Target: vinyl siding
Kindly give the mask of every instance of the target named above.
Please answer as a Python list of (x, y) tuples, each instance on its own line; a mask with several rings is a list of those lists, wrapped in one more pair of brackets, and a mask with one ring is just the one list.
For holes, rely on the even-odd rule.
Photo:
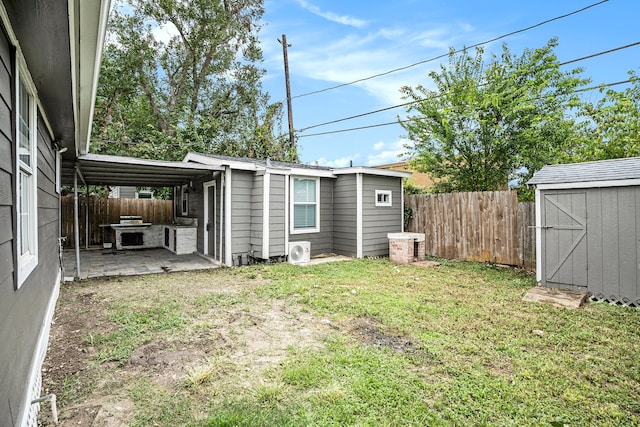
[(270, 181), (269, 234), (269, 253), (270, 257), (284, 256), (286, 254), (285, 243), (285, 215), (287, 207), (285, 196), (285, 181), (287, 177), (283, 175), (278, 175), (270, 174)]
[(250, 209), (251, 214), (250, 237), (251, 250), (255, 258), (262, 258), (263, 236), (263, 213), (264, 175), (256, 175), (253, 177), (252, 188), (253, 188), (252, 199)]
[(320, 229), (319, 233), (290, 234), (289, 239), (290, 242), (307, 241), (311, 242), (311, 255), (330, 253), (334, 252), (333, 243), (333, 239), (334, 235), (333, 230), (334, 226), (333, 209), (333, 195), (334, 179), (330, 178), (320, 178)]
[(334, 184), (334, 244), (333, 251), (338, 254), (355, 257), (357, 254), (357, 247), (356, 243), (357, 235), (357, 209), (356, 196), (357, 192), (356, 183), (356, 179), (355, 175), (339, 175)]
[[(363, 256), (388, 256), (388, 242), (387, 233), (402, 232), (402, 208), (401, 204), (402, 190), (402, 182), (401, 178), (363, 175), (363, 199), (362, 203), (363, 211), (362, 215), (363, 235)], [(392, 191), (392, 206), (375, 206), (375, 190), (387, 190)]]
[(232, 247), (231, 249), (234, 266), (237, 261), (237, 255), (241, 254), (245, 255), (250, 252), (250, 247), (252, 219), (252, 198), (253, 176), (252, 172), (234, 170), (232, 173), (232, 210), (231, 215), (232, 237)]
[(39, 333), (47, 326), (45, 316), (50, 300), (55, 294), (58, 285), (56, 281), (59, 271), (57, 240), (59, 236), (59, 197), (55, 190), (55, 153), (51, 139), (39, 111), (37, 125), (37, 200), (38, 264), (19, 289), (15, 289), (14, 255), (15, 245), (14, 236), (17, 231), (15, 227), (15, 193), (13, 180), (15, 176), (15, 148), (11, 117), (11, 64), (8, 41), (0, 31), (0, 326), (0, 361), (0, 425), (12, 425), (21, 415), (22, 400), (26, 397), (31, 364), (40, 362), (37, 350)]

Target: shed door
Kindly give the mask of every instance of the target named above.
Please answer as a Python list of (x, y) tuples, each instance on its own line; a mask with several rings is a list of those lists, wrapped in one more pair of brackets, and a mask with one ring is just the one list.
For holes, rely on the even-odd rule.
[(543, 280), (549, 284), (556, 284), (574, 287), (587, 287), (587, 281), (586, 208), (586, 192), (569, 192), (549, 193), (543, 192), (542, 214)]

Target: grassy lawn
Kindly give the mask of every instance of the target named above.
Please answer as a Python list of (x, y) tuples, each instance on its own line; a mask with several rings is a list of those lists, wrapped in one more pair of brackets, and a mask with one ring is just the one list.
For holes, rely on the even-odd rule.
[[(523, 294), (536, 283), (532, 276), (485, 264), (444, 261), (440, 267), (398, 266), (383, 260), (359, 260), (300, 267), (283, 264), (83, 282), (62, 287), (44, 380), (46, 389), (59, 395), (63, 425), (77, 425), (90, 410), (107, 411), (127, 425), (267, 426), (530, 425), (640, 425), (640, 310), (592, 302), (577, 311), (521, 301)], [(78, 361), (65, 363), (71, 347)]]

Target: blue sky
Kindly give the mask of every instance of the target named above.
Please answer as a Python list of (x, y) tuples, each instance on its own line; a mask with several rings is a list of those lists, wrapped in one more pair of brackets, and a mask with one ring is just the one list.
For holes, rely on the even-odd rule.
[[(304, 97), (295, 96), (363, 78), (447, 53), (449, 46), (459, 48), (488, 40), (588, 6), (598, 0), (531, 1), (423, 0), (342, 0), (266, 0), (261, 39), (267, 73), (262, 87), (271, 94), (272, 101), (286, 100), (282, 48), (277, 40), (284, 33), (290, 46), (288, 50), (293, 109), (294, 128), (298, 129), (403, 103), (399, 90), (404, 85), (432, 85), (426, 73), (438, 67), (445, 58), (382, 77)], [(543, 46), (551, 38), (557, 35), (560, 44), (555, 53), (562, 62), (640, 41), (638, 26), (640, 0), (610, 0), (586, 11), (501, 40), (485, 46), (487, 53), (499, 51), (502, 41), (507, 42), (512, 52), (520, 54), (523, 49)], [(350, 161), (359, 166), (369, 166), (400, 161), (405, 132), (398, 124), (357, 131), (305, 137), (309, 134), (392, 122), (406, 113), (403, 108), (313, 129), (300, 133), (299, 150), (302, 162), (339, 167), (348, 166)], [(628, 70), (640, 71), (640, 45), (578, 63), (568, 67), (585, 67), (584, 75), (592, 78), (594, 85), (626, 80)], [(584, 93), (588, 99), (598, 99), (598, 91)]]

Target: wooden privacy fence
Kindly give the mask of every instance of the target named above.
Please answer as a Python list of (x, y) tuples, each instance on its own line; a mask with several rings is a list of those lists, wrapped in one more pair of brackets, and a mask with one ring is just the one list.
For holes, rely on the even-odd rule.
[(534, 202), (518, 203), (517, 193), (509, 191), (498, 191), (494, 192), (482, 192), (416, 195), (405, 196), (405, 207), (412, 210), (406, 231), (424, 233), (426, 239), (425, 250), (427, 255), (451, 259), (459, 259), (522, 266), (528, 269), (535, 269), (535, 226)]
[[(79, 197), (79, 215), (80, 241), (82, 246), (86, 245), (86, 210), (88, 204), (89, 216), (89, 245), (100, 244), (103, 238), (103, 229), (98, 225), (105, 224), (118, 223), (120, 215), (140, 215), (144, 221), (156, 224), (166, 224), (170, 222), (173, 216), (173, 201), (169, 200), (119, 198), (121, 199), (89, 197), (88, 202), (86, 197)], [(66, 246), (72, 247), (74, 243), (74, 204), (73, 195), (61, 197), (62, 217), (62, 235), (67, 237)]]

